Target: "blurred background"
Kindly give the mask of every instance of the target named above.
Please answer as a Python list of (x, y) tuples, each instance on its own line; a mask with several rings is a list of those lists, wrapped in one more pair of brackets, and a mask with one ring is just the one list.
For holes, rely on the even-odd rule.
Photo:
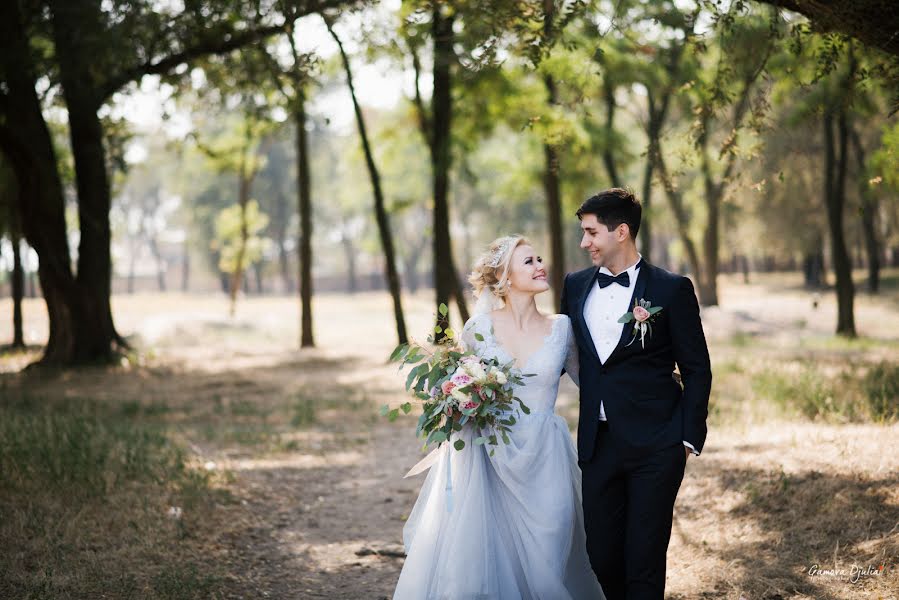
[[(404, 374), (385, 361), (397, 343), (425, 339), (435, 326), (461, 328), (472, 305), (466, 272), (491, 239), (511, 233), (527, 234), (548, 265), (553, 288), (538, 298), (542, 311), (556, 312), (564, 272), (589, 267), (574, 211), (591, 194), (612, 186), (630, 187), (644, 205), (638, 248), (651, 263), (690, 276), (696, 286), (714, 368), (709, 439), (702, 457), (691, 459), (678, 501), (669, 555), (668, 596), (681, 599), (896, 598), (899, 515), (899, 15), (889, 3), (714, 0), (459, 1), (149, 0), (13, 0), (0, 6), (0, 533), (0, 598), (389, 598), (403, 561), (402, 528), (422, 480), (401, 477), (421, 456), (412, 414), (391, 424), (377, 416), (378, 405), (402, 403)], [(575, 426), (577, 389), (565, 379), (558, 410)]]

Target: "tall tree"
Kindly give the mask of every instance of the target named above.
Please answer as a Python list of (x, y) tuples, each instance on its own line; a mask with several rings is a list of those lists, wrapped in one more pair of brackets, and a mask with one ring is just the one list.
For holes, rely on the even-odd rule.
[[(186, 6), (161, 7), (153, 1), (134, 2), (116, 1), (104, 5), (88, 0), (47, 0), (48, 7), (7, 2), (0, 11), (0, 50), (4, 83), (0, 108), (3, 118), (2, 144), (8, 153), (20, 153), (22, 160), (12, 160), (29, 188), (35, 177), (47, 182), (38, 211), (22, 208), (23, 232), (40, 257), (42, 286), (47, 304), (51, 334), (41, 362), (71, 364), (109, 358), (123, 343), (115, 331), (109, 306), (111, 263), (109, 251), (109, 184), (105, 169), (102, 125), (96, 113), (116, 91), (148, 74), (168, 74), (178, 66), (208, 55), (229, 52), (283, 31), (287, 20), (260, 14), (258, 4), (194, 2)], [(79, 224), (83, 228), (78, 257), (78, 277), (72, 273), (65, 233), (65, 207), (58, 175), (54, 153), (35, 90), (38, 74), (29, 43), (31, 36), (51, 38), (54, 51), (42, 68), (57, 69), (63, 88), (76, 163), (79, 198)], [(306, 14), (323, 6), (341, 4), (340, 0), (323, 3), (296, 2), (293, 15)], [(48, 53), (43, 52), (39, 57), (46, 62)]]
[[(550, 284), (554, 295), (554, 306), (560, 306), (565, 272), (565, 248), (562, 230), (562, 200), (561, 196), (559, 148), (548, 140), (543, 142), (544, 162), (543, 184), (546, 201), (547, 221), (551, 252)], [(546, 40), (552, 40), (555, 35), (556, 8), (554, 0), (543, 0), (543, 34)], [(548, 70), (543, 77), (548, 101), (551, 110), (559, 104), (556, 79)]]
[[(418, 112), (420, 129), (430, 151), (432, 178), (433, 220), (433, 253), (434, 265), (433, 276), (437, 306), (448, 304), (451, 298), (455, 300), (464, 321), (468, 319), (467, 307), (455, 264), (449, 232), (449, 188), (452, 159), (451, 144), (451, 130), (453, 111), (452, 95), (453, 69), (457, 62), (454, 46), (455, 38), (454, 26), (456, 14), (452, 7), (435, 1), (430, 9), (430, 35), (433, 59), (433, 87), (430, 110), (426, 109), (419, 87), (419, 79), (422, 68), (415, 41), (409, 40), (415, 74), (415, 105)], [(436, 314), (436, 325), (440, 330), (436, 337), (441, 340), (449, 324), (449, 315), (438, 310)]]
[(838, 307), (837, 334), (849, 337), (856, 337), (854, 318), (854, 284), (852, 278), (852, 266), (848, 254), (844, 231), (845, 193), (846, 175), (849, 159), (848, 153), (849, 133), (848, 104), (856, 74), (857, 63), (850, 43), (846, 71), (838, 84), (845, 94), (836, 90), (824, 100), (822, 120), (824, 145), (824, 186), (823, 193), (827, 210), (831, 241), (831, 255), (836, 281)]
[(402, 306), (400, 280), (396, 265), (396, 256), (390, 224), (381, 185), (381, 177), (375, 162), (366, 128), (364, 117), (357, 99), (350, 62), (340, 38), (334, 30), (330, 19), (326, 19), (327, 28), (337, 44), (345, 72), (354, 110), (359, 135), (374, 195), (375, 215), (380, 239), (385, 258), (385, 276), (393, 303), (394, 315), (399, 343), (404, 344), (408, 342)]

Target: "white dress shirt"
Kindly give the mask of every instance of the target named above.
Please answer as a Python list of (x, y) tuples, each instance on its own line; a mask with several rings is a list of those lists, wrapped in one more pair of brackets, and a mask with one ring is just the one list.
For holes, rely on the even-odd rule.
[[(639, 272), (638, 264), (642, 256), (638, 255), (638, 260), (625, 270), (629, 277), (629, 287), (624, 287), (617, 283), (613, 283), (604, 288), (600, 288), (598, 283), (595, 279), (584, 304), (584, 316), (591, 336), (601, 362), (604, 364), (617, 346), (624, 327), (624, 323), (619, 323), (618, 319), (629, 311), (631, 299)], [(599, 420), (607, 420), (601, 400)], [(600, 267), (599, 272), (611, 275), (615, 275), (605, 267)]]
[[(613, 283), (601, 289), (595, 279), (584, 304), (584, 315), (588, 329), (601, 362), (604, 364), (617, 346), (625, 324), (617, 322), (620, 317), (630, 311), (631, 307), (630, 303), (639, 273), (638, 265), (643, 256), (638, 253), (638, 260), (625, 270), (629, 277), (629, 286), (625, 287), (617, 283)], [(602, 399), (600, 405), (599, 421), (607, 421)], [(683, 444), (696, 454), (695, 447), (685, 440)], [(606, 267), (600, 267), (599, 272), (614, 276)]]

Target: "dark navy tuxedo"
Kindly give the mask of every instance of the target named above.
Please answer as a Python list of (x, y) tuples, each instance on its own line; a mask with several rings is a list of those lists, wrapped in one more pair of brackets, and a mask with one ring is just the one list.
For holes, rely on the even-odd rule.
[[(595, 283), (598, 268), (594, 267), (566, 275), (559, 311), (570, 316), (579, 354), (580, 413), (577, 434), (577, 448), (583, 483), (583, 499), (588, 551), (592, 565), (609, 600), (662, 599), (664, 593), (665, 557), (670, 536), (673, 506), (683, 476), (686, 459), (684, 441), (701, 453), (707, 433), (706, 419), (712, 378), (709, 355), (700, 319), (698, 304), (691, 281), (645, 262), (641, 262), (629, 307), (642, 298), (663, 309), (652, 318), (652, 332), (641, 345), (639, 338), (631, 344), (635, 321), (625, 324), (617, 345), (604, 363), (599, 358), (584, 312), (585, 301)], [(607, 421), (599, 421), (601, 401)], [(683, 384), (673, 377), (676, 364)]]

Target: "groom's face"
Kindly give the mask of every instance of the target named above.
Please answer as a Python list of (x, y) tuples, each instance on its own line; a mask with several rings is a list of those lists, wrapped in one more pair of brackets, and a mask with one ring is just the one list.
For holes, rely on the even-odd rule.
[(598, 220), (595, 214), (583, 214), (581, 225), (583, 236), (579, 247), (588, 251), (594, 266), (601, 267), (609, 263), (620, 251), (621, 232), (618, 231), (623, 225), (610, 232), (607, 226)]

